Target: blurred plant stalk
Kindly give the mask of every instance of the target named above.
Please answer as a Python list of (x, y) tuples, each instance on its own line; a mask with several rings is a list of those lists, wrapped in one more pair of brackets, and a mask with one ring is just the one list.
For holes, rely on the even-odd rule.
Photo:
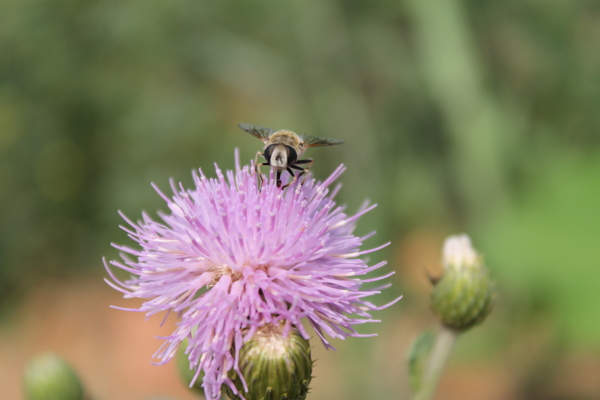
[(459, 332), (443, 326), (438, 333), (431, 355), (422, 379), (423, 383), (421, 390), (416, 393), (413, 400), (427, 400), (432, 399), (446, 365), (451, 355), (457, 339)]
[(441, 110), (450, 140), (450, 154), (456, 168), (453, 172), (465, 210), (470, 210), (470, 217), (477, 220), (487, 215), (491, 207), (505, 205), (506, 182), (502, 172), (502, 159), (511, 140), (510, 135), (514, 133), (500, 107), (497, 100), (486, 86), (484, 68), (477, 56), (476, 42), (466, 14), (465, 7), (462, 0), (409, 0), (408, 5), (414, 23), (416, 42), (417, 56), (429, 95)]

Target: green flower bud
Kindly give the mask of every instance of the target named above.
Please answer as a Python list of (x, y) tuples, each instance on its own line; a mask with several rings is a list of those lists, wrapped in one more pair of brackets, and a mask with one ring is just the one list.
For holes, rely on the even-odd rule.
[(28, 363), (24, 371), (24, 382), (26, 397), (27, 400), (84, 400), (84, 390), (81, 382), (75, 372), (59, 356), (52, 354), (43, 354), (36, 357)]
[[(262, 328), (247, 342), (243, 345), (239, 355), (239, 369), (244, 378), (249, 392), (245, 392), (243, 382), (233, 369), (229, 375), (238, 390), (246, 400), (304, 400), (308, 392), (311, 379), (312, 363), (309, 342), (294, 328), (287, 337), (283, 337), (283, 326), (266, 325)], [(226, 385), (222, 385), (224, 392), (233, 400), (241, 399)]]
[(447, 238), (444, 245), (443, 255), (444, 275), (434, 283), (435, 287), (431, 297), (433, 310), (446, 327), (460, 331), (466, 330), (482, 322), (492, 310), (494, 294), (494, 285), (480, 255), (473, 249), (470, 239), (467, 235), (460, 235)]

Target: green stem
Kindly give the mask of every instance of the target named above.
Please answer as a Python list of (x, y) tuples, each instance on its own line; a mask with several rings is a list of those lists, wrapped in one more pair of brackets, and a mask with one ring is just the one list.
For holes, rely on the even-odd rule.
[(430, 357), (425, 370), (420, 390), (414, 395), (414, 400), (428, 400), (432, 399), (443, 371), (447, 362), (450, 357), (458, 336), (458, 332), (445, 327), (442, 327), (438, 334)]

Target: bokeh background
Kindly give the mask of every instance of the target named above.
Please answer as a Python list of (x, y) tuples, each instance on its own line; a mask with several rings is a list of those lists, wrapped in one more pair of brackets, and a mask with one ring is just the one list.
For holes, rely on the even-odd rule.
[(103, 283), (102, 257), (117, 258), (111, 242), (132, 244), (119, 227), (118, 209), (132, 218), (166, 208), (149, 183), (167, 188), (169, 176), (190, 186), (192, 169), (199, 168), (213, 176), (215, 161), (224, 169), (233, 169), (233, 148), (239, 148), (242, 160), (249, 162), (262, 144), (235, 126), (242, 122), (343, 139), (345, 145), (311, 150), (315, 175), (321, 180), (341, 162), (347, 166), (339, 201), (355, 211), (366, 197), (380, 205), (359, 223), (359, 232), (379, 231), (366, 245), (373, 246), (391, 240), (392, 245), (372, 256), (372, 262), (388, 259), (395, 286), (377, 300), (381, 304), (402, 293), (404, 300), (377, 315), (384, 321), (362, 330), (379, 333), (379, 337), (335, 342), (337, 352), (327, 352), (315, 341), (316, 368), (311, 399), (407, 399), (410, 391), (404, 363), (407, 349), (418, 332), (437, 327), (427, 305), (430, 290), (425, 271), (437, 272), (444, 236), (468, 232), (496, 278), (499, 292), (496, 308), (485, 324), (462, 336), (440, 387), (437, 399), (583, 400), (600, 398), (600, 2), (589, 0), (403, 0), (211, 1), (189, 0), (0, 0), (0, 386), (5, 399), (21, 399), (20, 371), (28, 358), (44, 349), (58, 352), (78, 369), (87, 387), (100, 399), (148, 399), (152, 394), (192, 400), (171, 365), (155, 367), (148, 361), (161, 342), (153, 337), (170, 331), (158, 328), (161, 319), (109, 309), (110, 304), (134, 308), (138, 302), (125, 300)]

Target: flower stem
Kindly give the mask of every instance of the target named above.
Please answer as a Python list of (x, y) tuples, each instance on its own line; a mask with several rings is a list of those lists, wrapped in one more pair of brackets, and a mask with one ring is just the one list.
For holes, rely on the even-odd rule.
[(435, 344), (425, 370), (420, 390), (414, 395), (414, 400), (428, 400), (432, 399), (445, 366), (452, 352), (458, 336), (458, 332), (443, 326), (436, 337)]

